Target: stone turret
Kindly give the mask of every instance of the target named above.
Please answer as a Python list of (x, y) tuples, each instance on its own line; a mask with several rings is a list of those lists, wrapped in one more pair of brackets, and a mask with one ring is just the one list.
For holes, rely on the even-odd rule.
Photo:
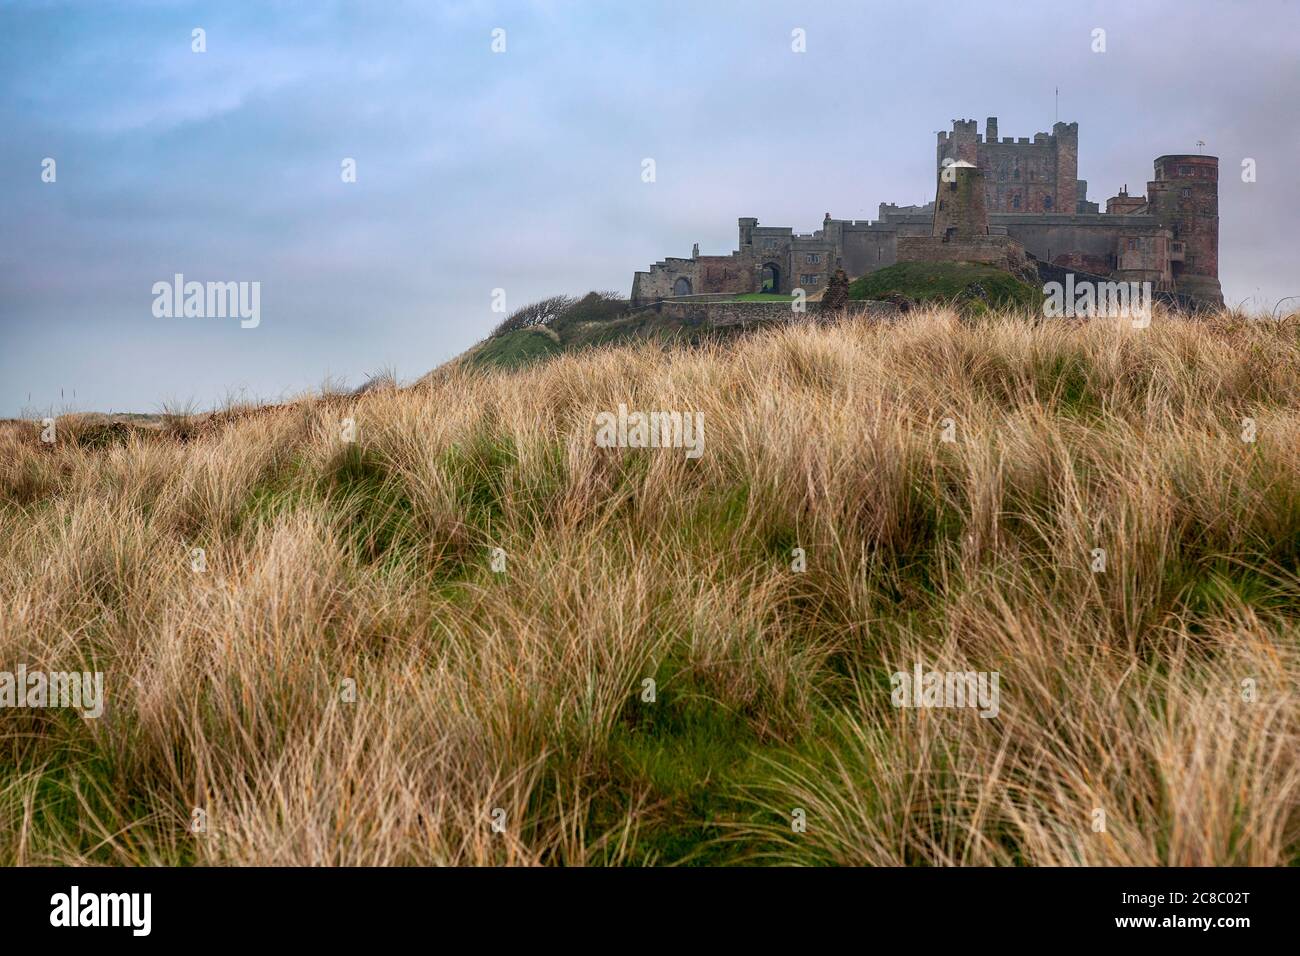
[(897, 261), (987, 263), (1018, 275), (1026, 273), (1028, 262), (1023, 245), (1007, 235), (990, 233), (984, 177), (980, 168), (968, 161), (958, 159), (947, 163), (939, 172), (930, 236), (899, 236), (896, 241)]
[(752, 247), (753, 241), (753, 233), (758, 224), (758, 219), (753, 217), (742, 217), (738, 219), (739, 242), (739, 246), (742, 251), (748, 247)]
[(958, 160), (950, 163), (941, 170), (937, 187), (932, 235), (942, 239), (963, 238), (990, 234), (983, 173), (976, 165), (964, 160)]
[(1197, 154), (1162, 155), (1154, 161), (1155, 179), (1147, 184), (1149, 209), (1162, 224), (1171, 230), (1173, 243), (1172, 268), (1175, 290), (1192, 296), (1208, 305), (1224, 305), (1218, 274), (1218, 183), (1219, 161), (1217, 157)]

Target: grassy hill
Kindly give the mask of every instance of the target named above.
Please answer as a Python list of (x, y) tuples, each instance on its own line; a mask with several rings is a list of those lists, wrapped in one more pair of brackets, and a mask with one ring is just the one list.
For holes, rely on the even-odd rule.
[(967, 311), (973, 307), (979, 310), (1020, 309), (1040, 312), (1043, 298), (1041, 291), (1001, 269), (973, 263), (945, 262), (934, 263), (906, 262), (886, 267), (857, 279), (850, 284), (849, 298), (886, 300), (899, 296), (920, 304), (936, 304), (957, 303)]
[(557, 326), (511, 330), (492, 336), (467, 354), (466, 358), (470, 365), (481, 368), (518, 368), (538, 360), (569, 352), (578, 352), (585, 349), (638, 342), (654, 342), (661, 345), (684, 344), (708, 335), (709, 331), (698, 325), (688, 325), (647, 310), (642, 310), (625, 316)]
[(481, 367), (517, 368), (561, 353), (565, 347), (561, 338), (555, 331), (544, 328), (527, 328), (508, 331), (492, 337), (470, 352), (468, 358), (473, 365)]
[[(74, 420), (49, 447), (30, 423), (0, 426), (0, 654), (9, 668), (102, 671), (105, 715), (88, 721), (66, 709), (6, 708), (0, 720), (0, 860), (6, 864), (527, 864), (1292, 865), (1300, 852), (1300, 340), (1295, 322), (1157, 321), (1145, 331), (1103, 322), (1032, 325), (1013, 315), (960, 320), (948, 311), (915, 310), (898, 322), (787, 326), (686, 350), (644, 340), (506, 370), (461, 362), (408, 389), (389, 388), (207, 418), (202, 427), (128, 431), (84, 443)], [(594, 416), (619, 406), (703, 413), (705, 450), (596, 447)], [(892, 676), (914, 668), (1000, 675), (998, 714), (895, 707)], [(523, 356), (547, 350), (545, 329), (512, 339)]]
[[(517, 369), (542, 359), (598, 347), (637, 343), (654, 343), (662, 347), (726, 340), (734, 331), (710, 329), (701, 324), (690, 324), (661, 315), (652, 309), (631, 307), (629, 303), (608, 293), (591, 292), (580, 298), (559, 297), (526, 306), (505, 320), (490, 337), (469, 351), (462, 359), (471, 367), (483, 369), (496, 368)], [(539, 323), (519, 326), (525, 321)]]

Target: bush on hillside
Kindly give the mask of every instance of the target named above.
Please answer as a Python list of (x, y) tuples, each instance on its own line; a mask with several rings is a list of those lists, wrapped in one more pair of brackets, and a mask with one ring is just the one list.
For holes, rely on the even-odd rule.
[(629, 303), (617, 293), (609, 291), (593, 291), (574, 302), (549, 324), (558, 330), (586, 322), (610, 321), (619, 317), (626, 312)]
[(553, 296), (525, 306), (515, 311), (491, 333), (496, 336), (526, 328), (571, 326), (578, 323), (594, 321), (611, 321), (627, 311), (628, 301), (613, 291), (592, 291), (580, 298), (563, 295)]
[(522, 307), (511, 314), (492, 331), (494, 336), (521, 329), (548, 325), (576, 302), (571, 296), (556, 295)]

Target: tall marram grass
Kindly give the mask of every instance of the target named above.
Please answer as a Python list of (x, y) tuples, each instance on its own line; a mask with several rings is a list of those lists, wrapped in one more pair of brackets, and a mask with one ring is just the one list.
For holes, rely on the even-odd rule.
[[(1295, 323), (1163, 319), (1144, 331), (1102, 322), (1037, 324), (1007, 315), (971, 323), (939, 311), (892, 324), (787, 327), (692, 350), (631, 347), (569, 355), (513, 374), (450, 369), (407, 389), (375, 389), (149, 433), (127, 430), (83, 441), (70, 421), (52, 449), (26, 424), (0, 432), (0, 669), (103, 670), (108, 705), (98, 721), (55, 709), (0, 711), (0, 861), (9, 864), (618, 864), (622, 863), (1290, 865), (1300, 858), (1300, 333)], [(920, 661), (927, 669), (999, 672), (1000, 714), (893, 708), (888, 675)], [(704, 412), (706, 451), (596, 448), (593, 416), (618, 407)], [(190, 569), (193, 547), (206, 550), (207, 573)], [(807, 572), (791, 571), (793, 548), (806, 550)], [(1106, 549), (1106, 571), (1090, 570), (1093, 548)], [(339, 438), (347, 417), (358, 424), (354, 445)], [(490, 569), (492, 548), (505, 550), (505, 573)], [(940, 441), (942, 419), (953, 419), (956, 442)], [(195, 808), (207, 814), (205, 832), (190, 832)]]

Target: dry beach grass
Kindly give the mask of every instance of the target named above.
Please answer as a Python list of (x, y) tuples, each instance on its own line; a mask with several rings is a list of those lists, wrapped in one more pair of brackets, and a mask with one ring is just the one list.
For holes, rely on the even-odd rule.
[[(0, 427), (0, 668), (103, 671), (106, 712), (90, 721), (58, 709), (0, 711), (0, 859), (7, 864), (642, 864), (646, 863), (1288, 865), (1300, 857), (1300, 326), (1224, 315), (1190, 322), (1162, 317), (1144, 331), (1111, 322), (1034, 324), (1012, 314), (966, 322), (941, 309), (896, 322), (786, 327), (692, 350), (633, 345), (564, 356), (514, 372), (450, 368), (412, 387), (301, 402), (203, 427), (81, 435), (75, 418), (61, 419), (53, 447), (28, 423)], [(596, 448), (593, 416), (619, 406), (704, 412), (705, 451)], [(936, 670), (999, 672), (1000, 713), (893, 707), (889, 675), (919, 663)], [(791, 571), (792, 548), (805, 549), (807, 571)], [(191, 569), (193, 547), (205, 549), (207, 571)], [(1105, 571), (1090, 570), (1094, 548), (1106, 549)], [(504, 574), (489, 565), (495, 547), (507, 555)], [(339, 437), (351, 416), (357, 441)]]

